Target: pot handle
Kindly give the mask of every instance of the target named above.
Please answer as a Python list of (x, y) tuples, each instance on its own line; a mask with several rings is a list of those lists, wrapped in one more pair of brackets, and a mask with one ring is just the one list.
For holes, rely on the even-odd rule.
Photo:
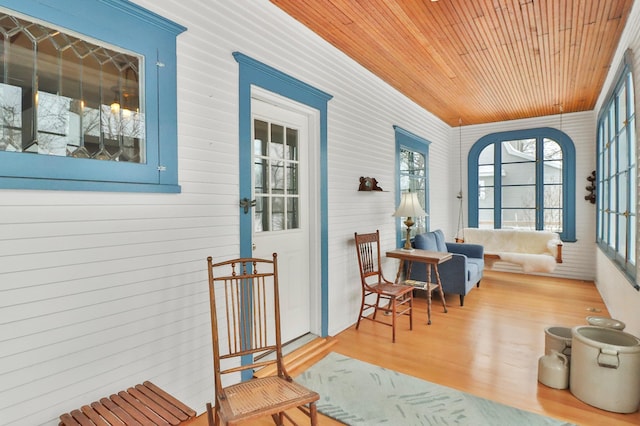
[(568, 359), (566, 355), (563, 353), (559, 352), (555, 350), (551, 350), (552, 354), (556, 356), (561, 359), (564, 367), (567, 367), (568, 363)]
[(617, 369), (619, 366), (619, 361), (618, 352), (613, 349), (604, 347), (606, 348), (600, 348), (600, 352), (598, 356), (598, 365), (602, 367), (609, 368)]

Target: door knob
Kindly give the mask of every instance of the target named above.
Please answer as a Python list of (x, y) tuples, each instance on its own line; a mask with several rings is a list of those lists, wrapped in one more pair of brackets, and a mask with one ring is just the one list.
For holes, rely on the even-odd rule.
[(255, 207), (256, 203), (256, 200), (249, 200), (249, 199), (245, 197), (239, 202), (240, 208), (241, 206), (244, 210), (244, 213), (247, 214), (250, 207)]

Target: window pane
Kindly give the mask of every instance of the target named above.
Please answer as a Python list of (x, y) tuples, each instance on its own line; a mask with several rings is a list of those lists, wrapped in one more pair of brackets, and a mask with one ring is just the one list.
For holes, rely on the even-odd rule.
[(627, 106), (626, 91), (626, 85), (623, 85), (620, 90), (616, 98), (617, 116), (617, 125), (616, 127), (618, 131), (624, 128), (626, 123), (627, 117), (626, 104)]
[(254, 226), (256, 232), (269, 231), (268, 206), (269, 199), (265, 197), (260, 196), (256, 196), (256, 205), (253, 210), (254, 210)]
[(618, 162), (617, 166), (619, 171), (622, 171), (627, 169), (629, 165), (628, 159), (628, 148), (629, 144), (627, 138), (627, 128), (623, 128), (620, 132), (619, 136)]
[(299, 223), (298, 219), (299, 215), (298, 210), (298, 198), (287, 198), (287, 229), (296, 229), (299, 227)]
[(623, 215), (618, 215), (618, 237), (617, 235), (618, 243), (618, 250), (624, 259), (626, 260), (628, 255), (627, 244), (627, 224), (628, 218)]
[(492, 229), (494, 228), (494, 209), (479, 209), (479, 228)]
[(270, 199), (272, 204), (271, 209), (271, 231), (276, 231), (285, 229), (285, 197), (274, 197)]
[(536, 228), (535, 208), (529, 209), (519, 208), (521, 209), (502, 209), (502, 228), (506, 229), (509, 228), (513, 228), (535, 230)]
[(256, 159), (254, 163), (255, 185), (255, 193), (263, 193), (268, 192), (267, 189), (268, 185), (266, 180), (268, 175), (267, 176), (266, 170), (267, 164), (267, 160), (261, 159)]
[(502, 208), (525, 207), (535, 208), (536, 205), (535, 200), (535, 185), (529, 185), (531, 186), (502, 187)]
[(141, 79), (143, 62), (142, 57), (82, 39), (46, 25), (0, 13), (0, 39), (4, 41), (2, 84), (0, 103), (2, 113), (0, 150), (127, 162), (145, 163), (145, 121), (141, 90), (145, 83)]
[(280, 125), (272, 124), (271, 127), (271, 137), (269, 149), (270, 157), (275, 158), (284, 158), (284, 127)]
[(494, 208), (494, 187), (489, 187), (481, 186), (479, 193), (479, 208)]
[[(284, 161), (273, 161), (271, 164), (270, 173), (271, 171), (270, 189), (273, 194), (283, 194), (285, 186), (284, 167)], [(279, 146), (282, 147), (282, 145)]]
[(287, 183), (287, 194), (298, 194), (298, 164), (294, 163), (288, 163), (287, 168), (288, 173), (286, 181)]
[(298, 161), (298, 130), (296, 129), (287, 128), (286, 133), (287, 140), (286, 156), (285, 158), (292, 161)]
[(556, 141), (549, 139), (545, 138), (543, 142), (543, 150), (544, 160), (562, 160), (562, 150), (560, 145)]
[(544, 208), (563, 208), (563, 189), (562, 185), (544, 185)]
[(549, 231), (561, 233), (562, 231), (562, 210), (558, 209), (544, 209), (544, 222), (543, 229)]
[(479, 155), (479, 159), (478, 162), (480, 166), (487, 165), (493, 165), (494, 163), (494, 146), (493, 144), (489, 144), (483, 149)]
[(550, 161), (544, 161), (544, 169), (543, 171), (544, 175), (544, 184), (553, 183), (562, 183), (562, 160), (552, 160)]
[(536, 180), (536, 162), (528, 162), (526, 163), (520, 163), (502, 164), (502, 185), (508, 185), (535, 184)]
[(531, 139), (527, 139), (508, 141), (502, 141), (502, 150), (503, 162), (510, 162), (509, 158), (517, 158), (521, 160), (523, 158), (530, 158), (535, 160), (536, 156), (536, 139), (532, 138)]
[(260, 156), (267, 156), (267, 147), (269, 138), (268, 135), (268, 123), (260, 120), (254, 120), (254, 154)]

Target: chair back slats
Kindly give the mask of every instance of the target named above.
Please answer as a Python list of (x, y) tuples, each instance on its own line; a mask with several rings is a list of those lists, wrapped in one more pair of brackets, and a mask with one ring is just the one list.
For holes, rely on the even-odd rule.
[(379, 239), (379, 230), (374, 233), (362, 234), (355, 233), (355, 239), (357, 250), (361, 279), (364, 286), (368, 286), (368, 278), (374, 276), (378, 282), (382, 279), (380, 246)]
[[(208, 257), (212, 331), (214, 343), (214, 368), (222, 374), (257, 368), (278, 362), (278, 349), (280, 345), (277, 270), (276, 254), (272, 260), (252, 258), (244, 258), (213, 264), (211, 258)], [(252, 355), (252, 361), (244, 360), (243, 365), (232, 364), (226, 368), (221, 368), (220, 361), (239, 357)], [(263, 356), (272, 352), (276, 352), (276, 359), (262, 359)], [(221, 331), (223, 337), (222, 342), (218, 336)]]

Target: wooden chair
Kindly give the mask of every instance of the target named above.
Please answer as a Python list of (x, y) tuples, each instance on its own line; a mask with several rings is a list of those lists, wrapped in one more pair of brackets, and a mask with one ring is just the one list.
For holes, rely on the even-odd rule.
[[(381, 258), (379, 232), (377, 229), (375, 233), (359, 234), (355, 232), (355, 238), (362, 288), (362, 298), (360, 311), (356, 327), (358, 330), (361, 319), (368, 319), (392, 327), (392, 341), (395, 342), (396, 328), (396, 319), (401, 316), (409, 315), (410, 329), (412, 329), (413, 286), (395, 284), (384, 278), (381, 266)], [(378, 310), (390, 316), (391, 322), (377, 318)], [(374, 309), (373, 316), (365, 316), (364, 311), (370, 308)], [(375, 304), (368, 301), (371, 297), (375, 297)], [(386, 306), (381, 306), (381, 302), (386, 302)]]
[[(208, 256), (209, 291), (210, 297), (215, 393), (215, 409), (207, 403), (209, 425), (233, 425), (270, 414), (277, 425), (282, 425), (286, 417), (291, 423), (297, 424), (285, 411), (297, 407), (310, 417), (311, 425), (317, 425), (317, 413), (316, 402), (319, 398), (318, 394), (294, 382), (284, 367), (281, 343), (277, 260), (275, 252), (272, 259), (243, 258), (212, 264), (212, 258)], [(226, 384), (240, 373), (253, 374), (254, 370), (276, 364), (277, 374), (260, 378), (252, 378), (233, 385), (223, 386), (223, 377)]]

